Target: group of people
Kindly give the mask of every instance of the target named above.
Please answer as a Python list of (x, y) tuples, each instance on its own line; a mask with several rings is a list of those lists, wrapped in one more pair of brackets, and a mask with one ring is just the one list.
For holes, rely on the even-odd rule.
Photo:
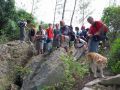
[(74, 45), (76, 49), (77, 48), (80, 48), (84, 46), (88, 46), (89, 53), (90, 52), (98, 52), (98, 47), (100, 40), (104, 33), (104, 38), (106, 35), (107, 29), (105, 25), (100, 21), (93, 21), (95, 20), (91, 17), (88, 17), (87, 21), (91, 24), (90, 28), (85, 29), (85, 26), (82, 26), (80, 32), (79, 27), (75, 27), (76, 34), (74, 31), (72, 26), (65, 25), (65, 23), (62, 19), (60, 22), (60, 23), (54, 25), (54, 26), (51, 24), (49, 24), (47, 29), (44, 28), (44, 25), (39, 25), (39, 30), (36, 30), (36, 29), (35, 25), (31, 24), (30, 20), (27, 20), (27, 22), (23, 21), (21, 21), (19, 22), (20, 32), (20, 40), (21, 42), (28, 41), (35, 43), (35, 45), (37, 52), (38, 56), (40, 54), (44, 54), (44, 52), (51, 52), (53, 48), (57, 48), (61, 47), (65, 48), (66, 52), (68, 52), (69, 48), (70, 47)]

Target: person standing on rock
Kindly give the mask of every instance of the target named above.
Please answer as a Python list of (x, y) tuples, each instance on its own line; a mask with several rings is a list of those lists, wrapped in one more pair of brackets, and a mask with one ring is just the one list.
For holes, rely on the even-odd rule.
[(54, 32), (54, 36), (53, 45), (55, 48), (59, 48), (60, 46), (60, 35), (61, 33), (59, 28), (59, 24), (56, 24), (55, 27)]
[(65, 22), (62, 20), (61, 19), (60, 24), (61, 38), (61, 47), (65, 48), (66, 52), (68, 52), (69, 48), (69, 40), (70, 42), (69, 33), (69, 28), (66, 24), (65, 26)]
[(30, 31), (32, 27), (31, 21), (29, 20), (27, 20), (26, 30), (25, 41), (27, 42), (31, 42), (30, 39)]
[(29, 34), (30, 36), (30, 41), (34, 43), (35, 39), (36, 31), (37, 33), (36, 26), (32, 24), (31, 27)]
[(25, 29), (27, 22), (26, 22), (23, 20), (22, 20), (18, 22), (18, 25), (20, 29), (20, 41), (22, 44), (25, 39)]
[(47, 49), (49, 53), (52, 51), (52, 48), (54, 35), (52, 24), (49, 24), (49, 26), (47, 30), (46, 29), (47, 39)]
[(42, 25), (39, 26), (39, 31), (37, 32), (35, 36), (36, 44), (37, 55), (42, 54), (44, 53), (43, 48), (44, 50), (44, 43), (46, 39), (46, 35), (44, 34), (46, 34), (45, 30), (44, 30)]
[(93, 17), (88, 17), (87, 21), (91, 24), (90, 28), (89, 29), (88, 34), (87, 34), (89, 38), (88, 44), (88, 48), (89, 52), (98, 52), (98, 48), (100, 40), (100, 38), (98, 38), (102, 36), (101, 32), (102, 33), (103, 32), (107, 32), (107, 30), (108, 29), (104, 28), (104, 24), (100, 21), (94, 21)]

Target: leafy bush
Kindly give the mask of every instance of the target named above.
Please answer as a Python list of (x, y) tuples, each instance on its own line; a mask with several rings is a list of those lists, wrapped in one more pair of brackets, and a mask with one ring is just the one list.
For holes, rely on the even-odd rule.
[[(0, 35), (1, 37), (5, 37), (5, 42), (7, 37), (7, 40), (14, 40), (19, 39), (19, 34), (18, 21), (20, 20), (24, 20), (22, 19), (27, 20), (31, 20), (32, 23), (35, 24), (35, 20), (31, 14), (25, 11), (20, 9), (21, 10), (16, 10), (15, 4), (15, 0), (1, 0), (0, 3), (0, 14), (1, 12), (0, 21)], [(0, 38), (0, 43), (4, 43), (4, 39), (2, 38)]]
[(117, 39), (116, 39), (112, 45), (110, 46), (112, 46), (111, 49), (110, 53), (110, 57), (109, 61), (108, 66), (112, 72), (118, 74), (116, 73), (120, 73), (120, 38), (119, 38)]
[(107, 26), (108, 26), (111, 33), (109, 33), (109, 38), (112, 42), (113, 41), (117, 38), (118, 38), (118, 36), (120, 32), (120, 6), (112, 6), (108, 7), (104, 9), (102, 19)]
[(63, 86), (64, 90), (72, 90), (73, 86), (75, 83), (77, 79), (82, 79), (87, 72), (88, 74), (88, 69), (87, 65), (83, 64), (85, 65), (80, 64), (79, 62), (73, 61), (75, 59), (70, 55), (68, 56), (62, 56), (62, 59), (65, 65), (65, 76), (66, 80), (63, 82)]
[(1, 35), (0, 38), (0, 44), (6, 43), (8, 41), (8, 37), (5, 36), (7, 35)]

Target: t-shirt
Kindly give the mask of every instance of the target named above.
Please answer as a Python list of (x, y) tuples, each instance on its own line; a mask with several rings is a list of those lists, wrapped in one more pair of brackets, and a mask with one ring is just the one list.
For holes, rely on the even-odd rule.
[(102, 22), (98, 21), (94, 21), (96, 22), (94, 24), (90, 26), (89, 33), (93, 35), (98, 32), (99, 32), (100, 28), (103, 26)]
[(90, 26), (89, 33), (93, 35), (97, 32), (99, 32), (100, 28), (103, 27), (105, 33), (106, 32), (108, 31), (108, 27), (105, 25), (100, 21), (95, 21), (95, 23), (94, 24)]
[(54, 38), (57, 39), (60, 34), (61, 36), (61, 33), (59, 29), (57, 31), (55, 28), (54, 33)]
[(53, 39), (54, 35), (53, 30), (52, 28), (48, 28), (46, 31), (48, 39)]

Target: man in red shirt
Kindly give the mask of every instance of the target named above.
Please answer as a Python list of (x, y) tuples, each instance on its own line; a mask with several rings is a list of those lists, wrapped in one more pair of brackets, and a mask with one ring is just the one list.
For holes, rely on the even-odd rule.
[(91, 24), (90, 28), (88, 32), (89, 41), (88, 42), (88, 46), (89, 52), (98, 52), (98, 46), (100, 41), (96, 39), (98, 38), (96, 37), (99, 37), (102, 31), (104, 30), (104, 32), (107, 32), (106, 29), (103, 28), (105, 28), (103, 23), (100, 21), (93, 21), (95, 20), (91, 17), (88, 17), (87, 21)]
[(52, 46), (54, 35), (53, 31), (52, 24), (49, 24), (49, 26), (47, 30), (46, 29), (47, 37), (47, 44), (48, 52), (51, 52), (52, 48)]

